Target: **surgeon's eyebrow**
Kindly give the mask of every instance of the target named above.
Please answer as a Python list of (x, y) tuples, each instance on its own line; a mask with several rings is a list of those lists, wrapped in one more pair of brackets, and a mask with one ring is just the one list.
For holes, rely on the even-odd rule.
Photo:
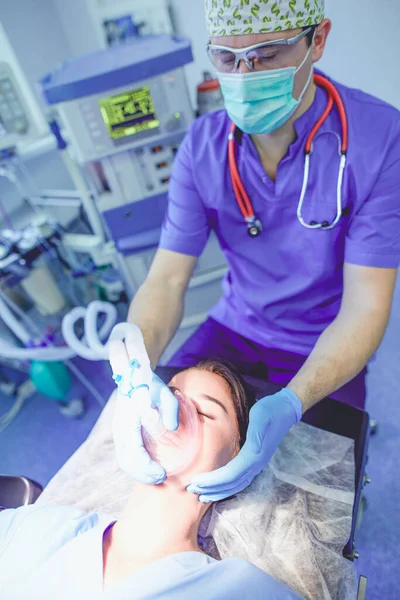
[(227, 408), (225, 406), (222, 402), (206, 394), (200, 394), (200, 396), (206, 400), (213, 402), (217, 404), (228, 414)]

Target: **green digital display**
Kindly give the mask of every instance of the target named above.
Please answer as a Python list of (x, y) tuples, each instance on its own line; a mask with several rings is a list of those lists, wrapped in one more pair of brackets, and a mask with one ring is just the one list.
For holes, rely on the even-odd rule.
[(156, 115), (153, 101), (149, 87), (143, 87), (125, 93), (100, 100), (99, 102), (101, 113), (108, 130), (109, 134), (112, 139), (118, 139), (137, 134), (144, 131), (158, 128), (160, 123)]

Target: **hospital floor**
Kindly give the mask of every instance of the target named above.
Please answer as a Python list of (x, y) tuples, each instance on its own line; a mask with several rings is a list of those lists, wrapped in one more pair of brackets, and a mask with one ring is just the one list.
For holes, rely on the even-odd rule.
[[(400, 281), (397, 287), (392, 318), (377, 359), (371, 366), (368, 383), (368, 409), (372, 418), (377, 419), (379, 426), (377, 434), (371, 439), (367, 472), (372, 481), (366, 492), (368, 505), (356, 542), (360, 557), (356, 564), (358, 572), (368, 577), (368, 588), (367, 599), (372, 600), (398, 600), (400, 596), (400, 483), (399, 470), (400, 436)], [(60, 414), (57, 404), (38, 394), (30, 398), (10, 426), (0, 434), (0, 474), (25, 475), (45, 485), (86, 438), (101, 411), (101, 406), (76, 383), (71, 391), (71, 397), (84, 397), (87, 410), (83, 418), (75, 421), (65, 418)], [(106, 399), (110, 396), (113, 386), (108, 365), (87, 363), (83, 361), (78, 363), (80, 367)], [(11, 400), (0, 395), (0, 414), (4, 414), (12, 405)]]

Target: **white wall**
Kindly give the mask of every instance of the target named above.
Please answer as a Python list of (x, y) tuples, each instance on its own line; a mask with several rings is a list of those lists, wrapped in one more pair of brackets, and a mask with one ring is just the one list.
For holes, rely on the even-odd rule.
[(189, 89), (191, 93), (193, 102), (195, 99), (197, 85), (203, 80), (203, 71), (212, 71), (212, 66), (208, 58), (205, 48), (208, 41), (207, 32), (205, 23), (204, 0), (170, 0), (172, 17), (175, 28), (178, 33), (191, 39), (195, 62), (187, 66), (186, 69)]
[(321, 63), (321, 68), (331, 76), (344, 84), (362, 89), (400, 108), (400, 0), (341, 0), (326, 0), (326, 15), (332, 20), (333, 26), (325, 56)]
[(88, 9), (87, 3), (80, 0), (52, 0), (65, 37), (68, 41), (70, 48), (70, 57), (74, 58), (93, 51), (97, 49), (98, 42)]

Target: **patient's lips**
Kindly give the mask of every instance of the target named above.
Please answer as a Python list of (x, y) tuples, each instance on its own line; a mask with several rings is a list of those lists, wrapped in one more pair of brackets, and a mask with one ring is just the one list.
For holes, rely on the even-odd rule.
[(167, 431), (164, 435), (157, 437), (151, 436), (146, 430), (142, 428), (142, 434), (145, 447), (151, 458), (159, 464), (164, 467), (168, 476), (180, 474), (188, 468), (196, 459), (199, 453), (201, 446), (201, 430), (199, 417), (196, 409), (193, 403), (187, 398), (183, 396), (180, 392), (176, 391), (175, 394), (179, 401), (179, 427), (177, 431), (173, 432)]

